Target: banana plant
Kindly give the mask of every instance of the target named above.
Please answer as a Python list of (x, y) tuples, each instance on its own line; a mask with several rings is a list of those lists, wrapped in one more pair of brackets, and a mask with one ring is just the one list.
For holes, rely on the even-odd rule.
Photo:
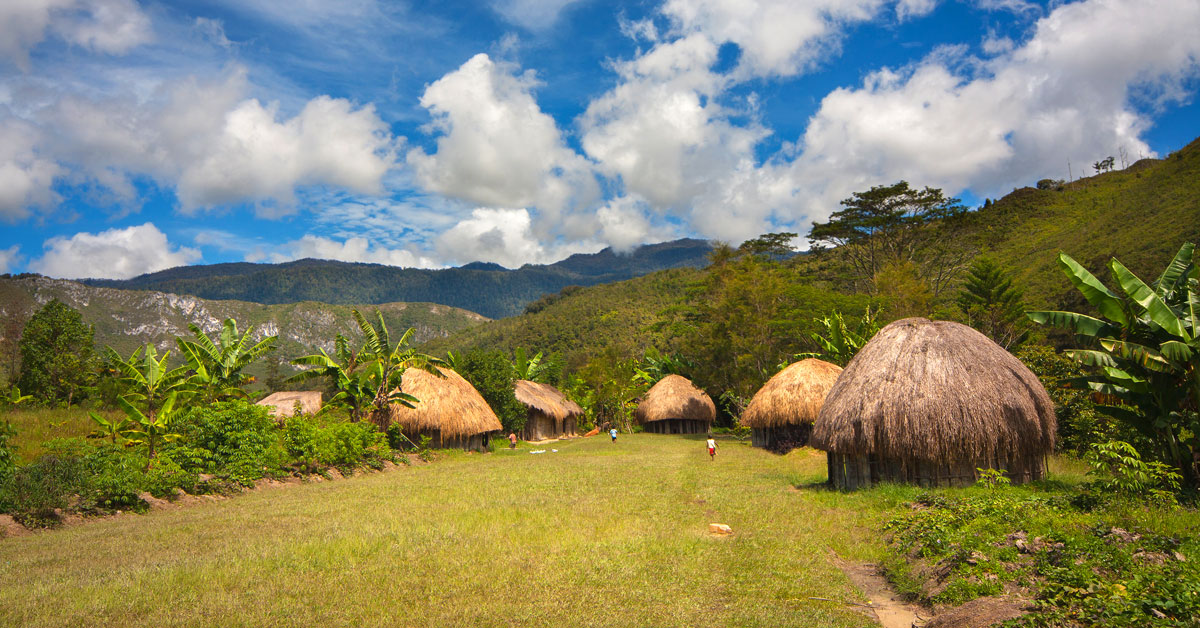
[(409, 368), (416, 368), (440, 377), (444, 377), (437, 368), (446, 366), (445, 362), (437, 358), (417, 351), (409, 345), (415, 332), (413, 328), (407, 329), (395, 344), (391, 343), (390, 336), (381, 313), (376, 309), (377, 325), (373, 325), (355, 308), (352, 313), (365, 338), (363, 353), (368, 358), (365, 371), (369, 385), (374, 392), (369, 413), (381, 430), (387, 428), (386, 408), (394, 402), (412, 408), (419, 402), (417, 398), (402, 391), (402, 375)]
[(123, 397), (118, 397), (118, 404), (133, 425), (125, 434), (130, 445), (146, 445), (148, 449), (147, 470), (151, 465), (161, 444), (179, 439), (181, 435), (172, 431), (172, 423), (182, 407), (175, 406), (179, 396), (174, 391), (166, 397), (156, 414), (146, 414)]
[(117, 443), (119, 439), (125, 439), (135, 428), (128, 416), (123, 416), (112, 419), (107, 419), (94, 412), (89, 412), (90, 418), (97, 424), (97, 428), (91, 437), (109, 438), (113, 445)]
[(374, 397), (364, 374), (358, 371), (362, 349), (353, 350), (345, 337), (338, 333), (335, 340), (334, 355), (330, 356), (323, 348), (318, 353), (300, 357), (291, 361), (291, 365), (309, 367), (288, 378), (287, 382), (300, 382), (323, 377), (329, 378), (331, 386), (337, 392), (326, 402), (332, 405), (345, 407), (349, 410), (352, 421), (358, 421), (364, 417)]
[(230, 317), (224, 321), (220, 332), (215, 341), (211, 339), (196, 325), (190, 323), (189, 328), (193, 334), (193, 339), (177, 338), (177, 343), (188, 362), (190, 368), (193, 372), (192, 381), (208, 402), (247, 395), (242, 387), (253, 380), (243, 371), (248, 365), (275, 348), (277, 336), (269, 336), (251, 345), (252, 326), (239, 333), (236, 321)]
[(537, 381), (544, 374), (545, 366), (541, 363), (543, 358), (543, 353), (539, 352), (532, 356), (527, 356), (526, 350), (522, 347), (518, 347), (514, 352), (514, 357), (511, 367), (516, 379), (522, 380)]
[[(852, 328), (847, 322), (841, 312), (835, 311), (831, 316), (814, 319), (814, 322), (822, 327), (824, 332), (811, 332), (810, 337), (820, 347), (820, 351), (794, 354), (793, 359), (818, 358), (844, 367), (849, 361), (879, 330), (878, 309), (873, 310), (869, 306), (860, 320)], [(778, 370), (785, 368), (790, 363), (784, 362), (778, 365)]]
[(146, 413), (153, 415), (166, 397), (173, 392), (183, 393), (189, 385), (188, 376), (188, 367), (182, 366), (170, 370), (167, 366), (171, 351), (165, 352), (160, 358), (153, 344), (147, 344), (143, 347), (138, 347), (127, 359), (122, 357), (111, 347), (106, 347), (106, 360), (116, 372), (120, 381), (126, 388), (121, 396), (132, 402), (141, 402)]
[(29, 402), (33, 399), (33, 395), (22, 395), (18, 386), (13, 385), (8, 392), (0, 396), (0, 406), (13, 407)]
[(1196, 418), (1200, 394), (1200, 267), (1195, 244), (1185, 243), (1157, 279), (1148, 284), (1114, 258), (1108, 265), (1121, 293), (1112, 290), (1064, 252), (1059, 254), (1059, 264), (1073, 284), (1098, 311), (1099, 317), (1065, 311), (1040, 311), (1027, 313), (1034, 322), (1070, 330), (1089, 347), (1065, 352), (1080, 363), (1095, 368), (1095, 374), (1085, 379), (1088, 388), (1119, 399), (1122, 405), (1099, 406), (1101, 410), (1132, 425), (1159, 444), (1193, 487), (1199, 478), (1192, 453), (1200, 450), (1200, 419)]

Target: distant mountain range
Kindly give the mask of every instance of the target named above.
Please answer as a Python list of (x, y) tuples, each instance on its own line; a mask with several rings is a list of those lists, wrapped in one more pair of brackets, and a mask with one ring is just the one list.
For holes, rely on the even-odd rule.
[(587, 286), (625, 280), (668, 268), (705, 267), (712, 244), (705, 240), (683, 239), (675, 241), (641, 246), (628, 254), (617, 254), (610, 247), (594, 254), (577, 254), (550, 265), (528, 265), (510, 270), (496, 264), (476, 262), (457, 268), (433, 270), (404, 268), (382, 265), (307, 259), (279, 264), (232, 263), (178, 267), (125, 280), (83, 280), (86, 285), (127, 290), (146, 290), (224, 300), (229, 299), (266, 304), (277, 304), (313, 301), (334, 304), (374, 304), (394, 302), (431, 302), (469, 310), (493, 319), (520, 314), (528, 303), (572, 285)]

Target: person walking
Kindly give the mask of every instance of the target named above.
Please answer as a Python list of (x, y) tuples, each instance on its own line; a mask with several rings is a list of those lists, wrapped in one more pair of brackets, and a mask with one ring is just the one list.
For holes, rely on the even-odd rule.
[(508, 436), (508, 440), (510, 441), (510, 449), (515, 449), (517, 442), (517, 437), (514, 432), (510, 432)]
[(715, 460), (715, 456), (717, 447), (716, 441), (711, 434), (709, 434), (706, 443), (710, 457), (710, 461)]
[(610, 428), (609, 433), (611, 438), (611, 442), (615, 443), (617, 436), (618, 432), (616, 428)]

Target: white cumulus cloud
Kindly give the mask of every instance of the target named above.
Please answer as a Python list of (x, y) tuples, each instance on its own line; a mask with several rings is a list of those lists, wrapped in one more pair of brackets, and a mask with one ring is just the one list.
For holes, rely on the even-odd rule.
[(60, 236), (45, 241), (43, 255), (29, 264), (31, 270), (51, 277), (68, 278), (98, 278), (123, 279), (178, 266), (200, 262), (201, 255), (196, 249), (171, 246), (165, 234), (148, 222), (142, 225), (119, 229), (111, 229), (97, 233), (78, 233), (68, 238)]
[(14, 245), (4, 249), (0, 249), (0, 274), (9, 273), (11, 268), (15, 266), (21, 262), (23, 258), (20, 254), (20, 245)]
[(149, 18), (133, 0), (10, 0), (0, 3), (0, 58), (6, 58), (23, 71), (29, 71), (29, 51), (46, 37), (47, 30), (54, 31), (67, 42), (95, 52), (111, 54), (122, 54), (151, 40), (153, 35)]
[(350, 262), (373, 263), (402, 267), (421, 268), (436, 268), (442, 266), (430, 258), (407, 249), (390, 249), (372, 244), (368, 239), (361, 237), (352, 237), (340, 242), (330, 238), (308, 234), (297, 240), (284, 244), (280, 250), (270, 255), (271, 261), (275, 263), (307, 258), (322, 259)]
[(586, 203), (598, 195), (597, 184), (587, 161), (567, 147), (553, 118), (541, 111), (531, 92), (536, 83), (531, 74), (514, 74), (514, 67), (492, 61), (487, 54), (478, 54), (428, 87), (419, 102), (433, 114), (433, 128), (440, 132), (435, 154), (428, 154), (421, 148), (408, 152), (408, 163), (414, 168), (418, 181), (426, 188), (446, 195), (485, 205), (509, 207), (536, 206), (544, 210), (560, 211), (570, 205)]
[(551, 263), (575, 253), (590, 253), (602, 249), (602, 245), (591, 242), (573, 242), (547, 243), (534, 235), (532, 219), (527, 209), (517, 209), (476, 208), (469, 217), (438, 236), (436, 243), (437, 252), (445, 259), (463, 263), (479, 261), (496, 263), (509, 268), (516, 268), (528, 263)]
[(36, 146), (40, 135), (37, 128), (18, 118), (5, 115), (5, 109), (0, 105), (0, 220), (14, 222), (28, 217), (30, 206), (48, 206), (57, 199), (52, 189), (53, 181), (62, 171), (56, 162), (43, 156)]

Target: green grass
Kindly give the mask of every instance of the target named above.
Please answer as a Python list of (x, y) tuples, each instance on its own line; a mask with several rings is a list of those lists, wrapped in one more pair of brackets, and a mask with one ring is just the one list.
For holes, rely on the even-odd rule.
[[(864, 601), (830, 560), (832, 551), (854, 560), (874, 560), (883, 553), (876, 529), (885, 509), (910, 496), (907, 489), (844, 495), (814, 486), (823, 477), (824, 457), (806, 449), (781, 458), (733, 441), (723, 442), (716, 462), (710, 462), (699, 439), (653, 435), (622, 435), (615, 444), (596, 438), (560, 443), (557, 451), (532, 456), (527, 448), (484, 455), (454, 454), (435, 463), (341, 481), (259, 491), (211, 504), (116, 519), (0, 541), (0, 624), (36, 626), (88, 625), (169, 626), (208, 625), (367, 625), (436, 626), (456, 625), (863, 626), (868, 621), (850, 606), (807, 598)], [(729, 523), (736, 533), (728, 539), (708, 536), (709, 522)]]
[[(54, 438), (77, 437), (85, 437), (96, 429), (96, 424), (89, 418), (87, 410), (77, 407), (69, 409), (38, 407), (21, 407), (0, 411), (0, 422), (7, 421), (16, 431), (16, 435), (12, 442), (16, 448), (17, 461), (22, 464), (30, 462), (43, 452), (43, 443)], [(120, 411), (110, 410), (101, 410), (96, 413), (110, 419), (120, 415)]]

